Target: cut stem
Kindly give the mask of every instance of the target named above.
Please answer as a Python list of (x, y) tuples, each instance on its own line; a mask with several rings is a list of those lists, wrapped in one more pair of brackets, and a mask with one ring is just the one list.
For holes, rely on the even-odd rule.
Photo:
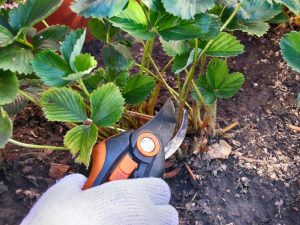
[(9, 139), (9, 142), (16, 145), (27, 148), (37, 149), (41, 149), (56, 150), (68, 150), (67, 148), (63, 147), (53, 146), (41, 145), (29, 144), (21, 142), (11, 139)]
[(227, 132), (231, 130), (240, 124), (238, 123), (240, 122), (236, 121), (234, 122), (228, 126), (222, 129), (219, 133), (219, 135), (222, 135)]

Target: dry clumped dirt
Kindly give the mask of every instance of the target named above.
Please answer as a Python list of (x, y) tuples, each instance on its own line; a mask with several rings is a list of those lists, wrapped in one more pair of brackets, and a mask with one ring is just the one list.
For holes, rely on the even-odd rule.
[[(262, 38), (251, 37), (238, 32), (238, 37), (246, 47), (245, 53), (241, 56), (229, 60), (231, 70), (244, 72), (246, 79), (243, 89), (232, 99), (218, 102), (218, 124), (222, 129), (235, 121), (239, 121), (239, 126), (219, 137), (215, 140), (210, 140), (211, 151), (198, 154), (193, 154), (177, 164), (181, 171), (176, 177), (167, 180), (172, 190), (172, 204), (179, 210), (181, 224), (216, 225), (253, 225), (264, 224), (268, 225), (279, 224), (294, 225), (300, 222), (300, 134), (290, 129), (289, 124), (300, 126), (299, 113), (299, 107), (296, 100), (300, 87), (300, 74), (292, 71), (282, 59), (278, 46), (282, 33), (271, 32)], [(38, 197), (59, 178), (69, 173), (80, 172), (87, 174), (86, 170), (75, 164), (70, 154), (65, 152), (56, 152), (24, 149), (13, 145), (8, 145), (2, 152), (3, 159), (0, 169), (0, 224), (7, 225), (19, 224), (22, 219), (28, 212)], [(57, 145), (62, 145), (62, 138), (67, 129), (63, 124), (47, 122), (38, 108), (30, 104), (20, 113), (13, 117), (15, 125), (13, 137), (19, 141)], [(94, 41), (86, 46), (85, 50), (95, 55), (101, 65), (100, 44)], [(195, 136), (189, 134), (183, 146), (184, 151), (200, 152), (193, 144)], [(157, 48), (154, 52), (154, 58), (161, 68), (167, 60), (157, 42)], [(165, 76), (171, 84), (175, 82), (174, 76), (169, 71)], [(192, 179), (183, 162), (191, 169), (196, 178)], [(167, 98), (167, 94), (161, 94), (160, 107)], [(138, 59), (141, 54), (139, 46), (135, 46), (136, 55)], [(204, 143), (203, 139), (197, 140)]]

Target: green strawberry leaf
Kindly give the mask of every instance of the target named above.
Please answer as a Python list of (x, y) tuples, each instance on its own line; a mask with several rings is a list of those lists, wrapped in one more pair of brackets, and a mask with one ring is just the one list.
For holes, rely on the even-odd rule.
[(66, 77), (61, 78), (64, 80), (74, 81), (85, 76), (86, 75), (90, 74), (95, 67), (97, 66), (97, 62), (94, 57), (89, 54), (85, 53), (87, 54), (81, 54), (76, 57), (74, 63), (76, 71), (76, 72), (69, 75)]
[(37, 23), (48, 17), (50, 15), (61, 5), (62, 1), (63, 0), (28, 0), (24, 3), (18, 3), (18, 7), (13, 8), (9, 13), (9, 23), (12, 28), (17, 32), (18, 31), (22, 28), (27, 28), (31, 27)]
[[(182, 73), (181, 72), (192, 64), (195, 52), (195, 50), (194, 48), (191, 52), (180, 55), (176, 55), (174, 61), (171, 71), (176, 74)], [(202, 49), (198, 49), (198, 54), (200, 54), (201, 50)]]
[[(232, 30), (240, 30), (247, 33), (251, 35), (256, 35), (259, 37), (263, 36), (267, 32), (269, 28), (267, 21), (273, 18), (277, 15), (281, 13), (280, 5), (269, 1), (253, 0), (241, 1), (241, 7), (236, 16), (227, 27), (227, 29)], [(222, 20), (224, 21), (228, 19), (234, 9), (231, 7), (224, 11)]]
[(289, 18), (286, 12), (281, 12), (281, 13), (277, 15), (273, 18), (267, 21), (268, 23), (273, 24), (280, 24), (289, 22)]
[(114, 43), (107, 45), (103, 50), (103, 60), (105, 64), (111, 68), (112, 68), (117, 71), (123, 71), (128, 70), (133, 66), (134, 60), (129, 50), (126, 46), (119, 44), (112, 44)]
[(142, 0), (145, 5), (150, 9), (155, 12), (159, 12), (164, 11), (164, 8), (160, 0)]
[(220, 59), (212, 59), (208, 65), (207, 70), (207, 82), (213, 90), (214, 89), (219, 89), (221, 86), (225, 81), (229, 72), (228, 67), (225, 61)]
[(220, 57), (225, 57), (236, 56), (243, 53), (244, 51), (244, 46), (238, 41), (236, 37), (228, 33), (223, 32), (219, 34), (219, 35), (213, 42), (210, 46), (205, 53), (205, 54), (209, 56)]
[(75, 0), (75, 2), (71, 5), (71, 9), (76, 13), (87, 18), (91, 17), (96, 18), (112, 17), (117, 15), (122, 12), (123, 8), (124, 8), (128, 1), (129, 0), (93, 0), (95, 1), (87, 0)]
[(13, 72), (17, 72), (20, 74), (28, 74), (32, 73), (32, 69), (30, 64), (33, 58), (33, 54), (31, 50), (12, 45), (2, 48), (0, 48), (0, 69), (5, 70), (9, 70)]
[(8, 16), (9, 10), (7, 10), (0, 8), (0, 25), (5, 27), (6, 28), (10, 30), (13, 30), (9, 24), (8, 20), (9, 14)]
[(12, 43), (15, 39), (15, 35), (13, 35), (9, 29), (4, 26), (3, 27), (0, 23), (0, 47), (4, 47)]
[(40, 49), (46, 49), (59, 50), (60, 45), (59, 42), (63, 41), (66, 36), (69, 32), (69, 28), (67, 26), (59, 25), (53, 25), (55, 26), (51, 26), (35, 34), (32, 39), (32, 43), (35, 48)]
[(128, 70), (122, 71), (114, 70), (113, 68), (107, 67), (106, 71), (103, 77), (103, 81), (105, 81), (105, 83), (113, 82), (114, 83), (119, 87), (122, 88), (125, 86), (128, 80), (128, 78), (130, 74)]
[(76, 162), (84, 163), (87, 167), (89, 165), (91, 153), (97, 139), (98, 133), (97, 127), (95, 125), (91, 124), (90, 126), (82, 125), (76, 127), (72, 129), (67, 132), (64, 138), (64, 144), (71, 152), (74, 156), (78, 156), (76, 158)]
[(244, 32), (246, 32), (250, 35), (255, 35), (259, 37), (261, 37), (265, 34), (266, 34), (270, 27), (268, 23), (260, 21), (254, 21), (246, 20), (238, 24), (233, 28), (236, 30), (240, 30)]
[(78, 56), (81, 52), (85, 39), (86, 33), (86, 29), (77, 29), (77, 30), (70, 32), (66, 37), (60, 48), (60, 50), (64, 58), (68, 63), (74, 72), (76, 69), (74, 63), (76, 56)]
[[(206, 76), (202, 76), (198, 77), (196, 81), (195, 80), (196, 85), (200, 92), (205, 102), (205, 104), (210, 105), (212, 105), (217, 99), (217, 98), (214, 92), (209, 86), (207, 82)], [(200, 102), (199, 96), (198, 95), (194, 89), (192, 91), (192, 96), (196, 101)]]
[(22, 95), (18, 93), (15, 98), (14, 101), (8, 104), (3, 105), (4, 110), (8, 113), (9, 116), (13, 116), (20, 113), (28, 104), (29, 103), (28, 99), (27, 99)]
[(63, 79), (73, 72), (63, 58), (54, 52), (50, 50), (46, 50), (36, 54), (34, 59), (32, 62), (32, 67), (37, 76), (41, 78), (46, 85), (56, 87), (60, 87), (65, 86), (69, 82)]
[(97, 66), (97, 62), (94, 57), (87, 53), (83, 54), (81, 54), (76, 57), (74, 63), (75, 67), (77, 72), (83, 72), (90, 71), (87, 73), (89, 73)]
[(216, 96), (219, 98), (227, 98), (232, 97), (235, 93), (239, 91), (243, 84), (245, 80), (244, 75), (241, 73), (237, 72), (235, 73), (229, 74), (226, 79), (221, 86), (217, 92), (216, 90)]
[(271, 3), (267, 1), (255, 0), (245, 0), (247, 1), (242, 1), (241, 4), (242, 5), (238, 13), (239, 18), (243, 18), (244, 19), (254, 21), (267, 21), (271, 19), (277, 15), (281, 12), (281, 9), (279, 5), (274, 3)]
[(117, 71), (109, 67), (107, 67), (105, 71), (103, 68), (100, 68), (96, 70), (96, 71), (92, 73), (92, 75), (88, 78), (83, 81), (89, 84), (88, 85), (92, 90), (95, 89), (100, 86), (107, 83), (114, 83), (121, 89), (126, 85), (129, 75), (129, 71)]
[(300, 31), (298, 32), (292, 32), (290, 33), (285, 35), (280, 44), (281, 50), (283, 57), (287, 62), (289, 66), (293, 69), (298, 72), (300, 72)]
[[(207, 71), (206, 75), (201, 76), (196, 80), (196, 84), (205, 101), (208, 105), (212, 104), (218, 98), (227, 98), (231, 97), (238, 91), (239, 91), (244, 82), (245, 79), (242, 73), (235, 73), (229, 74), (228, 66), (224, 60), (218, 59), (213, 59), (208, 65)], [(191, 95), (197, 100), (198, 98), (195, 92)]]
[(97, 39), (101, 41), (105, 41), (106, 43), (107, 38), (111, 38), (117, 33), (119, 29), (115, 27), (113, 27), (111, 23), (109, 21), (105, 20), (106, 21), (99, 19), (95, 18), (88, 20), (88, 26), (89, 30), (93, 36)]
[(155, 37), (155, 33), (151, 31), (149, 26), (148, 25), (147, 17), (146, 16), (140, 4), (135, 0), (129, 0), (129, 1), (128, 5), (124, 11), (117, 16), (115, 17), (110, 18), (110, 20), (114, 26), (119, 28), (127, 32), (138, 39), (147, 40), (153, 39)]
[(15, 73), (13, 73), (9, 71), (1, 71), (0, 69), (0, 105), (8, 104), (9, 103), (13, 102), (17, 94), (19, 89), (18, 88), (19, 83)]
[(112, 83), (108, 83), (93, 91), (90, 97), (91, 105), (91, 118), (92, 120), (96, 125), (104, 127), (113, 125), (116, 122), (120, 119), (123, 111), (124, 104), (124, 100), (121, 94), (119, 89), (116, 85)]
[(140, 75), (133, 76), (128, 79), (128, 81), (122, 91), (123, 97), (125, 98), (125, 102), (128, 104), (139, 104), (141, 103), (149, 96), (153, 89), (155, 85), (155, 79), (149, 76), (144, 76), (146, 75), (138, 74)]
[(165, 41), (176, 40), (189, 40), (197, 38), (201, 38), (203, 40), (208, 40), (214, 38), (218, 36), (221, 23), (218, 17), (214, 15), (206, 14), (200, 14), (196, 15), (194, 19), (187, 20), (183, 20), (178, 17), (176, 17), (167, 13), (165, 13), (160, 16), (156, 22), (155, 28), (159, 34)]
[(178, 0), (162, 0), (163, 5), (167, 12), (171, 14), (182, 18), (183, 19), (193, 19), (196, 14), (203, 13), (210, 9), (212, 9), (215, 5), (215, 0), (184, 0), (186, 1)]
[(275, 2), (280, 3), (284, 5), (290, 9), (295, 15), (300, 15), (300, 0), (274, 0)]
[(9, 117), (7, 113), (0, 107), (0, 149), (5, 147), (9, 140), (12, 135), (13, 126), (12, 122)]
[(169, 56), (173, 57), (177, 55), (181, 55), (190, 51), (191, 49), (191, 47), (188, 41), (166, 41), (161, 38), (160, 37), (160, 41), (162, 45), (164, 52)]
[(52, 88), (44, 92), (41, 98), (41, 103), (43, 111), (46, 117), (49, 121), (70, 122), (83, 122), (87, 120), (87, 116), (84, 101), (80, 94), (71, 89), (67, 88)]
[(106, 26), (102, 20), (98, 19), (90, 19), (88, 22), (88, 26), (90, 31), (95, 38), (101, 41), (106, 41), (107, 33), (110, 31), (107, 31)]

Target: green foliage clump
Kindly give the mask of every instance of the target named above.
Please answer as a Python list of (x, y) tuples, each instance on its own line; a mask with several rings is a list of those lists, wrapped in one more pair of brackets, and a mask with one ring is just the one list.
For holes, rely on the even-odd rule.
[[(137, 115), (149, 114), (153, 115), (156, 102), (163, 85), (178, 105), (178, 121), (180, 121), (185, 107), (187, 107), (195, 129), (198, 131), (203, 128), (204, 121), (210, 121), (209, 133), (214, 136), (216, 103), (220, 99), (226, 99), (231, 97), (241, 89), (245, 79), (241, 72), (229, 72), (227, 57), (236, 57), (244, 52), (244, 47), (231, 31), (240, 30), (251, 35), (263, 36), (269, 28), (269, 22), (282, 20), (282, 4), (298, 15), (299, 11), (297, 1), (262, 0), (246, 0), (242, 1), (232, 0), (190, 0), (186, 1), (156, 0), (122, 0), (109, 2), (102, 0), (75, 0), (70, 8), (77, 14), (88, 18), (88, 27), (91, 33), (104, 45), (101, 57), (104, 66), (99, 67), (95, 57), (82, 51), (88, 29), (71, 30), (65, 25), (48, 26), (43, 20), (53, 13), (62, 4), (62, 0), (28, 0), (14, 9), (0, 9), (0, 107), (0, 147), (4, 147), (8, 141), (26, 147), (58, 149), (69, 149), (79, 162), (88, 166), (92, 149), (98, 139), (104, 138), (123, 128), (134, 126), (136, 119), (131, 116), (133, 109)], [(64, 147), (32, 145), (11, 140), (12, 122), (4, 110), (20, 104), (22, 97), (33, 102), (41, 107), (47, 119), (51, 121), (65, 122), (71, 127), (64, 138)], [(281, 44), (283, 56), (295, 70), (300, 71), (299, 60), (299, 31), (285, 36)], [(154, 44), (156, 40), (160, 42), (165, 53), (169, 58), (169, 62), (160, 69), (151, 55), (157, 51)], [(19, 85), (30, 79), (29, 86), (37, 81), (39, 93), (36, 98), (30, 91), (21, 90)], [(143, 54), (140, 62), (132, 56), (132, 46), (138, 42), (143, 48)], [(177, 87), (171, 87), (164, 75), (169, 68), (177, 81)], [(43, 21), (48, 27), (36, 32), (35, 25)], [(187, 100), (190, 94), (193, 98), (193, 105)]]

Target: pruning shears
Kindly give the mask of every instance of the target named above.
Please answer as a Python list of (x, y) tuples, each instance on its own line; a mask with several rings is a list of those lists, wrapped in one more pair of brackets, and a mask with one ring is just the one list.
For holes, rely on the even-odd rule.
[(83, 189), (87, 189), (109, 181), (132, 178), (153, 177), (160, 177), (164, 174), (165, 166), (165, 160), (174, 154), (183, 142), (187, 131), (188, 115), (185, 110), (182, 122), (176, 134), (174, 135), (176, 127), (176, 117), (175, 108), (171, 99), (169, 99), (155, 117), (137, 130), (129, 131), (111, 137), (101, 142), (95, 146), (92, 152), (92, 166), (90, 175)]

